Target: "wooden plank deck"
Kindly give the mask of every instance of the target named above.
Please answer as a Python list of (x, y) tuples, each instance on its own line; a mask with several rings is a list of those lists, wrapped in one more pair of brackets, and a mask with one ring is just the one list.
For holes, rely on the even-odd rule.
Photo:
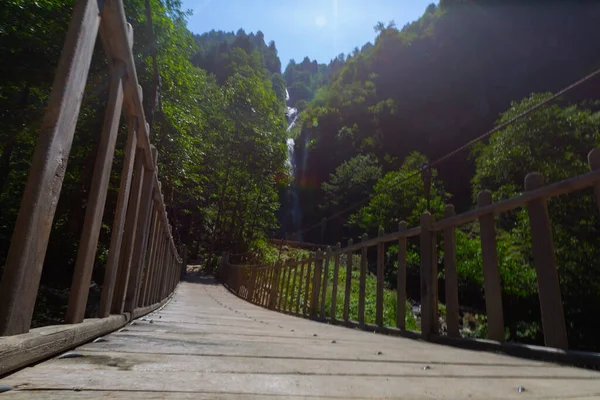
[(15, 388), (0, 395), (0, 399), (83, 399), (94, 398), (117, 399), (219, 399), (336, 398), (489, 399), (581, 399), (600, 398), (600, 373), (591, 371), (489, 353), (464, 350), (408, 339), (384, 336), (310, 321), (269, 311), (250, 304), (234, 296), (211, 278), (196, 276), (178, 287), (172, 300), (163, 308), (106, 337), (104, 341), (83, 345), (75, 350), (79, 358), (56, 358), (22, 370), (1, 380), (0, 385), (9, 385)]

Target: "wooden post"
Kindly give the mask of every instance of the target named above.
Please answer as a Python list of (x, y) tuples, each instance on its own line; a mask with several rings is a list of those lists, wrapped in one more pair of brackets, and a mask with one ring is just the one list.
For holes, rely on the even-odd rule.
[[(588, 163), (591, 171), (595, 171), (600, 169), (600, 148), (593, 148), (588, 154)], [(600, 210), (600, 182), (596, 182), (594, 186), (594, 191), (596, 199), (598, 209)]]
[(284, 262), (281, 266), (281, 272), (278, 289), (278, 296), (277, 309), (279, 312), (282, 308), (283, 303), (285, 300), (284, 296), (285, 292), (286, 276), (286, 274), (288, 270), (287, 266), (287, 262)]
[(365, 326), (365, 307), (366, 285), (367, 264), (368, 260), (367, 257), (367, 253), (368, 249), (364, 244), (368, 239), (366, 232), (362, 237), (363, 246), (361, 248), (361, 262), (360, 271), (359, 288), (358, 317), (359, 321), (358, 321), (361, 326)]
[(431, 227), (435, 219), (428, 211), (421, 216), (421, 234), (420, 238), (421, 266), (420, 270), (421, 276), (421, 329), (423, 338), (428, 340), (432, 334), (438, 334), (437, 319), (437, 265), (435, 232), (431, 231)]
[[(555, 259), (550, 219), (548, 213), (547, 201), (543, 197), (528, 202), (527, 207), (531, 230), (533, 255), (537, 278), (544, 337), (546, 346), (564, 349), (568, 349), (568, 339), (566, 329), (558, 271)], [(543, 187), (543, 176), (538, 173), (529, 173), (525, 179), (525, 190), (530, 191)]]
[(310, 304), (310, 317), (316, 317), (318, 312), (318, 303), (320, 290), (322, 269), (323, 257), (323, 252), (317, 250), (315, 257), (315, 263), (314, 274), (312, 284), (312, 290)]
[(127, 209), (125, 232), (122, 243), (120, 263), (118, 271), (115, 289), (112, 301), (111, 312), (114, 314), (121, 314), (123, 310), (124, 301), (130, 274), (131, 260), (134, 248), (134, 241), (136, 233), (139, 208), (141, 196), (144, 170), (143, 165), (143, 154), (142, 150), (138, 148), (135, 156), (133, 181)]
[(263, 268), (260, 271), (259, 283), (258, 302), (259, 305), (264, 306), (264, 302), (266, 286), (266, 282), (265, 279), (267, 274), (267, 270)]
[[(377, 243), (377, 275), (376, 298), (376, 324), (379, 326), (383, 326), (383, 322), (384, 290), (384, 285), (385, 279), (384, 272), (384, 259), (385, 255), (384, 250), (384, 242)], [(384, 231), (381, 227), (378, 232), (378, 236), (381, 238), (384, 234)]]
[(292, 278), (291, 280), (292, 274), (292, 267), (288, 265), (288, 271), (286, 288), (285, 301), (284, 311), (286, 311), (291, 308), (292, 300), (291, 302), (292, 296), (291, 298), (292, 282)]
[(254, 294), (256, 283), (257, 276), (257, 272), (256, 268), (250, 268), (248, 274), (247, 289), (248, 287), (247, 300), (252, 303), (254, 302)]
[(339, 270), (340, 256), (339, 252), (341, 249), (341, 244), (339, 241), (336, 246), (336, 252), (334, 264), (334, 270), (332, 288), (331, 304), (330, 317), (334, 321), (336, 318), (337, 296), (338, 287), (339, 275)]
[[(455, 227), (444, 228), (444, 259), (445, 281), (446, 318), (448, 336), (453, 337), (460, 337), (459, 326), (458, 284), (456, 266), (456, 250)], [(455, 210), (453, 205), (448, 205), (445, 207), (444, 218), (449, 218), (455, 215)]]
[(298, 314), (300, 313), (300, 300), (303, 289), (304, 275), (306, 261), (304, 259), (301, 264), (300, 269), (298, 285), (298, 289), (296, 294), (296, 298), (295, 313)]
[(269, 305), (269, 309), (274, 310), (276, 309), (277, 304), (277, 300), (279, 280), (280, 275), (281, 271), (281, 266), (278, 262), (274, 268), (272, 284), (271, 283), (271, 288)]
[[(353, 255), (352, 251), (348, 251), (346, 258), (346, 280), (345, 285), (344, 306), (344, 310), (343, 317), (344, 321), (349, 322), (349, 310), (351, 294), (352, 267), (353, 261)], [(349, 248), (353, 246), (353, 239), (349, 239), (347, 246)]]
[[(150, 213), (153, 196), (154, 171), (145, 169), (143, 176), (142, 192), (140, 202), (134, 246), (132, 257), (132, 262), (124, 307), (124, 312), (131, 312), (135, 309), (137, 302), (137, 298), (143, 267), (144, 263), (145, 251), (149, 228)], [(157, 162), (156, 157), (153, 162)]]
[(323, 273), (321, 293), (320, 314), (321, 318), (325, 318), (325, 307), (327, 290), (328, 280), (329, 266), (331, 251), (331, 247), (327, 246), (326, 255), (323, 262), (324, 262)]
[(123, 238), (129, 196), (134, 166), (135, 153), (137, 144), (137, 117), (130, 117), (128, 125), (128, 138), (126, 144), (120, 185), (111, 236), (110, 246), (103, 284), (98, 316), (101, 318), (107, 317), (110, 313), (110, 309), (112, 301), (119, 263)]
[(288, 312), (292, 312), (294, 307), (294, 300), (296, 297), (296, 292), (298, 288), (297, 281), (297, 277), (299, 265), (297, 263), (294, 267), (294, 272), (292, 280), (290, 299), (290, 303), (288, 307)]
[(308, 315), (309, 311), (308, 299), (309, 291), (311, 291), (311, 281), (312, 283), (311, 275), (313, 271), (313, 265), (312, 267), (313, 261), (314, 253), (311, 253), (307, 261), (307, 268), (305, 281), (305, 285), (303, 303), (303, 315)]
[[(396, 317), (396, 327), (402, 330), (406, 330), (406, 257), (407, 239), (405, 236), (401, 236), (398, 240), (398, 257), (397, 280), (397, 294)], [(407, 229), (407, 224), (405, 221), (401, 221), (398, 227), (398, 231), (403, 234)]]
[(59, 198), (70, 152), (98, 30), (100, 19), (100, 3), (95, 0), (83, 0), (76, 3), (52, 87), (49, 103), (45, 113), (24, 193), (12, 237), (0, 286), (0, 336), (14, 335), (28, 332), (30, 327), (46, 251), (55, 213)]
[[(498, 266), (498, 260), (496, 242), (496, 233), (494, 215), (491, 213), (479, 218), (482, 249), (483, 264), (484, 286), (488, 324), (488, 339), (504, 342), (505, 338), (500, 274)], [(478, 206), (483, 207), (492, 204), (492, 195), (490, 191), (481, 191), (478, 196)]]

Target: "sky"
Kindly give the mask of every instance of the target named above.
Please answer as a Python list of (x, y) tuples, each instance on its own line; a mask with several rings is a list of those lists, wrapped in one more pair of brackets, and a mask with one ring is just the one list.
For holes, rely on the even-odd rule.
[(247, 33), (260, 30), (264, 33), (266, 43), (274, 39), (284, 69), (291, 58), (299, 62), (306, 56), (316, 60), (320, 63), (327, 63), (341, 53), (349, 54), (356, 47), (361, 48), (365, 43), (374, 41), (376, 35), (373, 28), (380, 21), (386, 24), (393, 20), (399, 28), (421, 16), (429, 4), (438, 0), (243, 0), (183, 0), (183, 8), (192, 10), (193, 14), (188, 20), (188, 28), (195, 33), (202, 33), (212, 30), (235, 31), (242, 27)]

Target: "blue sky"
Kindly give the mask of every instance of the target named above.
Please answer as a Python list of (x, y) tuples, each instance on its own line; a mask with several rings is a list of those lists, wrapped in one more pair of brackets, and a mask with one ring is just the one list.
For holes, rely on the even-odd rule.
[(192, 10), (194, 14), (188, 19), (188, 28), (195, 33), (201, 33), (213, 30), (236, 31), (241, 27), (247, 32), (263, 31), (267, 43), (274, 39), (284, 69), (291, 57), (300, 61), (306, 56), (326, 64), (341, 52), (348, 54), (354, 49), (374, 40), (375, 34), (373, 28), (378, 21), (387, 23), (393, 19), (399, 28), (422, 15), (427, 5), (438, 0), (249, 0), (183, 0), (183, 8)]

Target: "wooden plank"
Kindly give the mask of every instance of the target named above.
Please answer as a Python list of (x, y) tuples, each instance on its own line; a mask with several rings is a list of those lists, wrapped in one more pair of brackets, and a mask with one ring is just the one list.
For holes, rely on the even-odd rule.
[(331, 247), (328, 246), (326, 252), (323, 263), (324, 263), (323, 271), (322, 286), (321, 290), (320, 313), (321, 318), (326, 318), (325, 312), (326, 298), (328, 282), (329, 272), (329, 264), (331, 259), (330, 254), (331, 256)]
[[(344, 310), (343, 317), (344, 321), (349, 322), (349, 311), (351, 295), (352, 266), (353, 262), (353, 253), (350, 249), (346, 254), (346, 280), (345, 285), (344, 306)], [(354, 240), (350, 239), (347, 244), (348, 248), (353, 248), (353, 241)]]
[(111, 313), (116, 314), (121, 314), (123, 310), (127, 288), (129, 280), (132, 256), (134, 249), (134, 242), (136, 235), (140, 201), (142, 194), (143, 174), (144, 174), (142, 150), (137, 149), (134, 164), (134, 173), (131, 191), (127, 208), (127, 212), (125, 228), (121, 251), (122, 255), (118, 271), (114, 294), (111, 307)]
[(449, 226), (457, 226), (474, 221), (485, 215), (490, 214), (496, 215), (523, 206), (530, 201), (540, 198), (550, 198), (577, 191), (594, 186), (600, 182), (600, 170), (594, 170), (594, 171), (561, 181), (553, 183), (532, 191), (524, 193), (518, 196), (487, 205), (464, 213), (459, 214), (451, 218), (441, 220), (433, 226), (433, 230), (439, 231)]
[(435, 219), (429, 212), (422, 214), (420, 221), (421, 225), (420, 247), (421, 265), (420, 271), (421, 277), (421, 330), (423, 338), (427, 340), (438, 331), (437, 304), (437, 269), (436, 242), (435, 233), (430, 229)]
[[(63, 352), (90, 341), (98, 337), (114, 331), (126, 325), (130, 320), (130, 314), (121, 314), (99, 319), (95, 318), (86, 319), (80, 324), (47, 326), (33, 329), (28, 333), (0, 338), (0, 376), (1, 376), (36, 362)], [(135, 318), (143, 316), (161, 307), (165, 303), (158, 303), (146, 308), (137, 310)]]
[[(334, 262), (334, 268), (332, 288), (331, 306), (330, 313), (330, 318), (335, 321), (336, 317), (337, 297), (339, 278), (339, 272), (340, 254), (336, 254)], [(341, 243), (338, 242), (336, 246), (336, 253), (341, 249)]]
[(106, 108), (102, 131), (98, 145), (95, 164), (76, 261), (65, 318), (65, 322), (70, 324), (82, 322), (84, 318), (93, 268), (95, 262), (99, 236), (104, 212), (109, 181), (110, 177), (121, 116), (123, 102), (124, 68), (119, 65), (113, 65), (111, 72), (111, 79), (108, 102)]
[[(548, 213), (547, 201), (541, 198), (528, 202), (527, 207), (530, 223), (532, 242), (532, 247), (537, 278), (544, 338), (546, 346), (564, 349), (568, 349), (568, 341), (558, 272), (555, 258), (550, 219)], [(538, 173), (529, 173), (525, 179), (525, 191), (535, 190), (543, 186), (543, 176)]]
[[(492, 213), (479, 217), (483, 264), (484, 287), (488, 325), (488, 339), (500, 341), (501, 342), (505, 340), (502, 299), (501, 282), (498, 264), (498, 259), (496, 243), (496, 233), (494, 216)], [(489, 206), (492, 202), (492, 195), (490, 191), (482, 191), (478, 196), (478, 207), (484, 207)]]
[(323, 252), (317, 251), (314, 258), (315, 264), (314, 270), (313, 272), (312, 287), (310, 303), (309, 316), (313, 317), (317, 316), (318, 312), (318, 305), (320, 289), (321, 281), (322, 270), (323, 256), (324, 258)]
[[(456, 266), (456, 252), (455, 227), (448, 227), (444, 229), (444, 259), (445, 281), (446, 318), (447, 331), (449, 337), (460, 337), (459, 326), (458, 284)], [(449, 218), (455, 215), (454, 206), (452, 205), (445, 206), (444, 218)]]
[[(397, 279), (397, 294), (396, 317), (396, 327), (402, 330), (406, 330), (406, 243), (407, 241), (405, 237), (401, 237), (398, 241), (398, 256)], [(405, 221), (401, 221), (398, 228), (398, 232), (404, 232), (407, 228), (407, 224)]]
[(110, 313), (112, 301), (119, 264), (127, 211), (127, 202), (129, 198), (134, 166), (135, 153), (137, 145), (137, 117), (129, 118), (128, 125), (128, 136), (124, 154), (124, 158), (120, 185), (114, 219), (112, 228), (111, 239), (108, 256), (102, 288), (102, 293), (98, 313), (98, 317), (107, 317)]
[[(385, 280), (384, 259), (385, 255), (384, 250), (384, 243), (382, 242), (377, 245), (377, 274), (376, 297), (376, 324), (379, 326), (383, 326), (384, 288)], [(384, 230), (380, 228), (378, 234), (379, 238), (380, 237), (384, 236)]]
[(37, 143), (7, 256), (0, 288), (0, 336), (24, 333), (29, 331), (50, 233), (61, 190), (84, 92), (99, 25), (100, 3), (94, 0), (83, 0), (76, 3), (52, 87), (50, 98), (42, 123), (40, 135)]
[[(359, 288), (358, 311), (358, 321), (360, 325), (365, 325), (365, 308), (366, 286), (367, 262), (368, 262), (367, 255), (367, 247), (363, 246), (361, 249), (361, 263), (360, 267)], [(362, 243), (366, 242), (368, 238), (366, 233), (362, 235)]]
[[(130, 325), (126, 329), (104, 337), (105, 341), (87, 344), (75, 349), (80, 357), (56, 359), (20, 371), (0, 381), (0, 385), (12, 385), (15, 389), (1, 395), (9, 398), (70, 398), (75, 395), (79, 398), (169, 398), (267, 398), (426, 398), (454, 399), (458, 398), (497, 399), (594, 397), (600, 392), (600, 372), (522, 359), (480, 351), (472, 351), (431, 344), (418, 340), (382, 335), (320, 323), (271, 312), (234, 296), (207, 276), (190, 276), (193, 282), (181, 284), (172, 301), (155, 313)], [(525, 388), (524, 394), (516, 390), (520, 385)]]

